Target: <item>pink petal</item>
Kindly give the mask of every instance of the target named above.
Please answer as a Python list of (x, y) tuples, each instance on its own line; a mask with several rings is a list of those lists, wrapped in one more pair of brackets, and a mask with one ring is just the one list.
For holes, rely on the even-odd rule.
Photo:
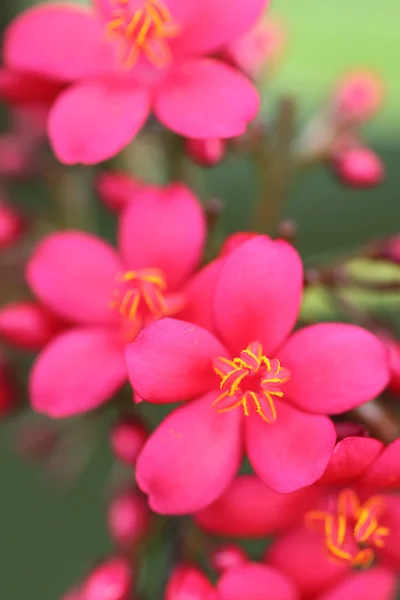
[(353, 480), (362, 475), (375, 460), (382, 450), (383, 444), (379, 441), (373, 438), (353, 437), (349, 437), (338, 442), (333, 451), (331, 459), (320, 481), (325, 484), (335, 484)]
[(238, 0), (202, 0), (201, 9), (195, 20), (184, 28), (181, 35), (173, 46), (179, 53), (202, 54), (209, 54), (223, 47), (246, 32), (257, 20), (269, 4), (268, 0), (252, 0), (245, 2)]
[(55, 338), (42, 352), (37, 359), (31, 372), (29, 387), (32, 408), (53, 418), (63, 418), (87, 412), (108, 401), (126, 380), (126, 371), (122, 349), (113, 333), (106, 329), (80, 328), (71, 330)]
[(209, 332), (202, 328), (180, 320), (166, 318), (150, 324), (141, 332), (134, 342), (126, 347), (125, 353), (129, 377), (132, 385), (142, 398), (150, 402), (163, 403), (186, 400), (195, 397), (212, 389), (218, 389), (219, 379), (213, 370), (212, 359), (219, 356), (227, 356), (227, 352), (218, 340)]
[(305, 513), (313, 508), (318, 502), (319, 488), (314, 486), (288, 494), (282, 494), (275, 492), (253, 475), (244, 475), (236, 478), (225, 492), (213, 503), (195, 516), (196, 524), (206, 531), (215, 535), (253, 538), (264, 537), (281, 531), (299, 522)]
[[(389, 528), (389, 535), (385, 539), (384, 547), (377, 550), (378, 559), (386, 565), (394, 568), (398, 573), (400, 569), (400, 497), (395, 493), (381, 495), (386, 511), (379, 520), (379, 525)], [(372, 487), (371, 495), (376, 495), (372, 492), (376, 490)]]
[(272, 567), (254, 563), (248, 563), (241, 566), (227, 570), (221, 577), (217, 585), (217, 595), (220, 600), (297, 600), (298, 595), (293, 585), (285, 575), (281, 573), (276, 569)]
[(262, 342), (264, 353), (272, 359), (277, 348), (285, 339), (295, 324), (301, 300), (303, 275), (300, 257), (293, 247), (282, 241), (273, 241), (265, 236), (257, 236), (239, 245), (236, 250), (227, 256), (217, 286), (215, 301), (215, 323), (221, 337), (232, 352), (237, 355), (253, 341)]
[(298, 406), (308, 411), (324, 414), (334, 414), (346, 411), (372, 399), (382, 391), (387, 384), (389, 375), (386, 352), (381, 342), (368, 331), (354, 325), (335, 323), (323, 323), (304, 328), (294, 333), (279, 353), (279, 358), (286, 369), (291, 370), (291, 377), (284, 387), (285, 395)]
[(66, 81), (72, 81), (104, 72), (112, 68), (113, 60), (111, 48), (106, 44), (103, 25), (88, 8), (75, 4), (65, 4), (47, 3), (33, 7), (21, 13), (11, 24), (5, 34), (4, 56), (6, 64), (12, 69), (30, 72)]
[(304, 597), (309, 598), (326, 589), (337, 581), (351, 569), (346, 563), (335, 562), (328, 556), (323, 535), (303, 527), (300, 527), (274, 541), (268, 550), (266, 556), (266, 562), (275, 567), (288, 576)]
[(200, 262), (206, 237), (206, 226), (204, 212), (199, 200), (189, 188), (179, 183), (174, 183), (165, 188), (150, 187), (139, 191), (123, 213), (121, 218), (119, 235), (121, 251), (128, 266), (134, 269), (157, 268), (164, 272), (170, 292), (183, 283)]
[(111, 158), (128, 145), (144, 124), (148, 116), (150, 107), (148, 93), (127, 80), (99, 79), (76, 84), (69, 88), (58, 97), (50, 112), (48, 125), (50, 141), (59, 160), (66, 164), (80, 163), (85, 164), (94, 164)]
[(364, 474), (360, 481), (360, 485), (382, 488), (398, 488), (400, 481), (400, 438), (387, 446), (370, 466)]
[(316, 600), (395, 600), (397, 596), (396, 591), (397, 583), (395, 574), (387, 569), (380, 567), (365, 571), (355, 572), (350, 574), (326, 592), (320, 595)]
[(246, 448), (249, 460), (258, 476), (275, 491), (283, 493), (292, 492), (312, 484), (321, 477), (330, 459), (336, 438), (334, 425), (328, 418), (314, 415), (310, 415), (296, 409), (281, 401), (276, 401), (277, 419), (274, 423), (266, 423), (257, 416), (249, 416), (245, 421)]
[(198, 511), (216, 499), (231, 482), (239, 466), (242, 455), (242, 442), (240, 432), (241, 417), (239, 411), (233, 411), (223, 416), (217, 413), (211, 406), (216, 394), (212, 392), (195, 401), (184, 405), (172, 412), (160, 425), (149, 439), (138, 458), (136, 475), (139, 486), (149, 497), (149, 504), (153, 511), (164, 514), (183, 514)]
[(52, 234), (43, 240), (39, 245), (27, 265), (26, 276), (28, 283), (41, 301), (59, 315), (73, 321), (88, 323), (113, 322), (116, 316), (110, 309), (116, 274), (121, 270), (121, 265), (113, 248), (97, 237), (84, 233), (70, 231)]
[(217, 282), (222, 268), (223, 260), (217, 259), (209, 263), (190, 278), (187, 284), (182, 291), (185, 297), (186, 304), (184, 310), (179, 313), (179, 318), (186, 321), (196, 324), (210, 331), (214, 331), (213, 307), (213, 303)]
[(238, 136), (245, 133), (248, 123), (256, 117), (260, 103), (259, 97), (255, 88), (242, 74), (219, 61), (210, 59), (192, 59), (178, 64), (171, 72), (170, 76), (156, 90), (154, 100), (154, 111), (158, 119), (168, 128), (177, 133), (190, 138), (202, 139), (213, 138), (229, 138)]

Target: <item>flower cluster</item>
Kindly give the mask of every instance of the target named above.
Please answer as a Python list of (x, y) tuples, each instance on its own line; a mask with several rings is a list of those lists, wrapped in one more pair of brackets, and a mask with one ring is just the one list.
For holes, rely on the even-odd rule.
[[(174, 600), (394, 600), (400, 557), (400, 434), (397, 417), (388, 414), (381, 394), (399, 394), (400, 346), (390, 326), (384, 326), (344, 291), (348, 285), (379, 292), (400, 288), (400, 276), (388, 282), (362, 279), (351, 259), (304, 269), (296, 238), (296, 224), (280, 221), (279, 211), (290, 178), (296, 170), (321, 162), (328, 165), (341, 183), (354, 188), (376, 187), (385, 174), (380, 160), (361, 140), (358, 128), (380, 108), (383, 92), (380, 78), (366, 71), (354, 71), (338, 82), (328, 100), (297, 135), (291, 98), (281, 101), (275, 122), (267, 122), (260, 109), (259, 87), (269, 80), (283, 55), (287, 29), (282, 21), (265, 15), (268, 0), (94, 0), (88, 5), (51, 2), (28, 8), (8, 26), (4, 40), (0, 97), (12, 110), (11, 130), (0, 137), (0, 154), (11, 159), (0, 166), (2, 186), (0, 208), (0, 250), (22, 256), (19, 267), (30, 296), (8, 293), (0, 310), (0, 338), (15, 352), (34, 352), (27, 383), (30, 410), (45, 419), (45, 426), (30, 423), (19, 440), (18, 449), (52, 473), (76, 474), (92, 442), (71, 433), (82, 414), (94, 429), (106, 414), (110, 450), (126, 475), (113, 488), (105, 520), (114, 549), (65, 595), (63, 600), (129, 600), (142, 594), (141, 574), (151, 571), (152, 538), (164, 548), (168, 561), (167, 573), (159, 573), (158, 597)], [(261, 183), (256, 213), (249, 202), (249, 222), (224, 236), (217, 221), (225, 208), (217, 198), (203, 202), (189, 161), (211, 168), (232, 152), (258, 165)], [(9, 180), (33, 177), (53, 192), (60, 215), (57, 223), (40, 213), (27, 224), (8, 199)], [(357, 253), (358, 259), (397, 268), (399, 239), (375, 239)], [(7, 361), (0, 360), (0, 414), (15, 408), (15, 392)], [(304, 308), (321, 286), (338, 312), (328, 319)], [(89, 181), (74, 164), (96, 165), (110, 159), (116, 163), (100, 168)], [(244, 550), (242, 538), (264, 539), (263, 553)], [(216, 545), (213, 536), (236, 538)], [(55, 156), (45, 147), (47, 137)]]

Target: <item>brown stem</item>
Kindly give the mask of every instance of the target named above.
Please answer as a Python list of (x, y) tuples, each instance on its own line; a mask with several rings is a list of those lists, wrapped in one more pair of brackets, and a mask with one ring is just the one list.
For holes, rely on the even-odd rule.
[(274, 136), (269, 148), (265, 136), (261, 136), (255, 148), (254, 154), (260, 177), (261, 200), (255, 213), (253, 225), (254, 229), (267, 233), (275, 233), (279, 219), (281, 208), (286, 195), (292, 170), (291, 149), (295, 125), (295, 101), (290, 97), (285, 97), (280, 102)]
[(353, 410), (351, 414), (355, 418), (364, 425), (365, 425), (372, 435), (385, 443), (390, 443), (400, 436), (400, 425), (396, 416), (389, 411), (379, 400), (374, 400)]

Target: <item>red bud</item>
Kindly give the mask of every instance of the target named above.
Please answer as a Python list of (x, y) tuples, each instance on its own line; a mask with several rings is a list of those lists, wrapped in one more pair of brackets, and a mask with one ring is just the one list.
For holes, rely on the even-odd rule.
[(149, 530), (150, 520), (150, 512), (144, 498), (134, 491), (129, 490), (121, 493), (112, 500), (109, 506), (108, 513), (108, 527), (111, 538), (121, 547), (130, 548), (139, 542)]
[(0, 199), (0, 249), (13, 245), (20, 237), (23, 231), (23, 221), (19, 213), (10, 205)]
[(56, 335), (60, 332), (63, 327), (63, 323), (56, 317), (39, 304), (33, 301), (21, 301), (8, 304), (0, 310), (0, 336), (8, 343), (16, 347), (27, 350), (38, 350), (42, 348)]
[(144, 187), (143, 183), (126, 173), (116, 171), (103, 173), (97, 178), (96, 187), (97, 194), (106, 208), (112, 212), (120, 212), (136, 195)]
[(165, 600), (208, 600), (212, 595), (214, 590), (212, 585), (201, 571), (195, 567), (186, 565), (179, 565), (173, 572), (168, 582), (165, 596)]
[(132, 570), (128, 561), (122, 557), (115, 556), (105, 561), (92, 570), (86, 579), (82, 587), (82, 592), (80, 600), (127, 600), (129, 594), (132, 586)]
[(204, 140), (194, 139), (187, 139), (185, 142), (185, 148), (188, 155), (195, 163), (205, 167), (212, 167), (220, 163), (224, 158), (226, 150), (226, 144), (225, 140), (214, 138), (216, 139), (208, 139)]
[(144, 426), (138, 421), (132, 417), (124, 417), (114, 425), (111, 431), (110, 438), (110, 443), (112, 451), (117, 460), (130, 466), (134, 466), (139, 453), (148, 437), (148, 433)]
[(222, 545), (214, 549), (211, 555), (211, 564), (216, 571), (221, 573), (229, 569), (237, 567), (248, 561), (248, 558), (244, 550), (238, 544), (225, 544), (227, 545)]
[(334, 163), (334, 169), (341, 182), (350, 187), (355, 188), (371, 188), (377, 186), (385, 177), (384, 167), (379, 157), (371, 150), (367, 148), (360, 147), (346, 150), (338, 156)]

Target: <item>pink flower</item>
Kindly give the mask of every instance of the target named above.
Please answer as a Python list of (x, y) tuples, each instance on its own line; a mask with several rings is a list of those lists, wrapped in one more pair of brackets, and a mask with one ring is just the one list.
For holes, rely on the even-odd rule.
[[(393, 583), (393, 570), (398, 571), (400, 564), (400, 502), (396, 492), (400, 479), (400, 439), (385, 447), (377, 439), (350, 437), (339, 442), (334, 449), (330, 463), (321, 480), (316, 484), (293, 494), (277, 494), (252, 475), (237, 478), (223, 496), (196, 516), (197, 523), (208, 532), (225, 535), (263, 537), (273, 534), (280, 534), (267, 551), (265, 560), (286, 574), (296, 585), (304, 597), (314, 597), (345, 577), (354, 566), (369, 569), (375, 559), (381, 564), (380, 570)], [(370, 596), (375, 600), (387, 600), (393, 596), (383, 593)], [(355, 595), (351, 598), (364, 597)]]
[(137, 460), (137, 480), (142, 490), (148, 494), (151, 507), (160, 513), (185, 513), (199, 510), (217, 498), (231, 482), (240, 464), (244, 447), (255, 471), (263, 481), (279, 492), (290, 492), (311, 484), (321, 476), (329, 461), (336, 437), (334, 425), (325, 415), (343, 412), (371, 399), (385, 387), (388, 377), (387, 357), (383, 346), (371, 333), (356, 326), (332, 323), (310, 326), (289, 335), (296, 321), (301, 299), (303, 275), (301, 260), (294, 248), (282, 241), (272, 241), (264, 236), (257, 236), (240, 245), (214, 265), (214, 283), (208, 287), (212, 297), (208, 325), (215, 333), (181, 320), (163, 319), (148, 326), (125, 351), (131, 383), (143, 399), (157, 404), (191, 399), (169, 415), (148, 440)]
[(378, 74), (371, 71), (360, 70), (348, 73), (337, 83), (332, 100), (332, 109), (337, 120), (345, 124), (357, 124), (365, 122), (375, 114), (381, 106), (384, 98), (384, 88), (382, 79)]
[(251, 562), (228, 570), (223, 573), (216, 586), (217, 595), (216, 600), (298, 600), (298, 593), (293, 584), (284, 574), (273, 567)]
[(28, 264), (26, 275), (32, 289), (45, 306), (75, 326), (53, 339), (36, 360), (30, 378), (30, 397), (34, 409), (53, 417), (65, 417), (93, 409), (110, 398), (121, 386), (127, 378), (123, 349), (127, 341), (133, 339), (144, 324), (163, 315), (179, 312), (190, 298), (190, 291), (183, 291), (183, 285), (196, 287), (196, 277), (191, 284), (188, 279), (201, 259), (205, 236), (205, 218), (200, 204), (190, 191), (181, 184), (173, 184), (164, 189), (150, 188), (142, 191), (122, 214), (119, 229), (119, 253), (104, 241), (86, 233), (71, 231), (52, 234), (39, 245)]
[(51, 111), (49, 121), (49, 136), (58, 158), (66, 164), (78, 163), (93, 164), (112, 157), (128, 144), (145, 123), (151, 110), (166, 127), (184, 136), (198, 139), (235, 137), (243, 133), (248, 123), (257, 115), (259, 100), (256, 90), (241, 73), (215, 59), (206, 58), (249, 29), (266, 6), (267, 0), (148, 0), (95, 0), (92, 9), (75, 5), (48, 3), (27, 10), (13, 22), (6, 33), (4, 54), (6, 62), (11, 68), (69, 81), (71, 86), (58, 97)]

